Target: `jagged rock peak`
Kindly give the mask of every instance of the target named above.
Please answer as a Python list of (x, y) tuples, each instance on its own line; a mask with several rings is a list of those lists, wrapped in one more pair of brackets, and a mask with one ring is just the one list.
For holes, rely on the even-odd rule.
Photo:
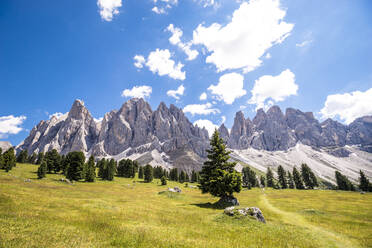
[(69, 112), (68, 117), (69, 117), (73, 119), (83, 119), (87, 114), (91, 115), (85, 106), (83, 101), (78, 99), (76, 99), (73, 104)]

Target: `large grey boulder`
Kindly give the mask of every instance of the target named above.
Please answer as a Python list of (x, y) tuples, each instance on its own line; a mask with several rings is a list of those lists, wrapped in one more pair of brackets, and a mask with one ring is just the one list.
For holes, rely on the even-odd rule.
[(266, 221), (261, 211), (258, 207), (257, 207), (237, 208), (233, 206), (232, 206), (224, 209), (224, 214), (228, 215), (229, 216), (251, 216), (255, 218), (257, 220), (263, 223), (266, 223)]

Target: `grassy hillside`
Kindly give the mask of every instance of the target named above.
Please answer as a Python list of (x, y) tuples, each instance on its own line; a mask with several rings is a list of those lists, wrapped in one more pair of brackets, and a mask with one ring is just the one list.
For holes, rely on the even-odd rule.
[[(223, 210), (213, 208), (212, 203), (219, 200), (208, 195), (202, 195), (198, 189), (187, 188), (172, 182), (167, 186), (161, 186), (157, 180), (147, 185), (136, 179), (115, 178), (114, 182), (77, 183), (71, 186), (58, 180), (62, 175), (47, 175), (47, 179), (37, 180), (35, 172), (37, 168), (35, 165), (19, 164), (10, 173), (0, 172), (0, 247), (372, 247), (372, 195), (353, 192), (279, 190), (246, 190), (237, 195), (242, 206), (258, 206), (263, 212), (268, 224), (263, 224), (250, 219), (233, 219), (222, 214)], [(183, 192), (179, 195), (157, 194), (169, 186), (181, 186)], [(31, 182), (25, 182), (26, 178), (31, 178)]]

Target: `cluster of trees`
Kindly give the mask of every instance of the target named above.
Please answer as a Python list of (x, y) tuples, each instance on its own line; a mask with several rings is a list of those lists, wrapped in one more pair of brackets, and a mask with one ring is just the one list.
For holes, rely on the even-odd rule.
[(6, 151), (3, 153), (2, 154), (2, 150), (0, 147), (0, 169), (4, 169), (7, 172), (9, 172), (12, 168), (16, 166), (16, 160), (14, 148), (11, 148)]
[[(341, 190), (350, 191), (354, 191), (357, 189), (356, 188), (352, 182), (344, 175), (337, 171), (336, 170), (335, 175), (336, 179), (337, 187), (336, 189)], [(372, 192), (372, 185), (369, 181), (368, 179), (362, 171), (360, 170), (359, 184), (358, 186), (361, 191), (370, 192)]]

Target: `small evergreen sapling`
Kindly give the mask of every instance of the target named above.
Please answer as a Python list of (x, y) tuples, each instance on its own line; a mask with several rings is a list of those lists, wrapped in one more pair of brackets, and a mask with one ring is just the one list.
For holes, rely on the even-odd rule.
[(161, 185), (167, 185), (167, 180), (165, 176), (163, 175), (161, 178)]
[(147, 184), (148, 183), (153, 181), (153, 169), (151, 165), (147, 164), (144, 169), (144, 180)]
[(270, 167), (267, 170), (266, 176), (267, 186), (268, 187), (274, 187), (274, 178), (273, 173)]
[(139, 166), (138, 178), (141, 179), (145, 178), (144, 177), (144, 170), (143, 166)]
[(46, 175), (47, 169), (47, 165), (45, 161), (44, 160), (38, 168), (37, 173), (39, 179), (41, 179), (45, 177)]

